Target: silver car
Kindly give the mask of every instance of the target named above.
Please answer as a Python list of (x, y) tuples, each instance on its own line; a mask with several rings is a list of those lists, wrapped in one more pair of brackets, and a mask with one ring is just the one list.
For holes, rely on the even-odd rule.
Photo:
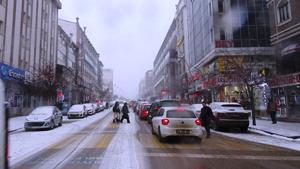
[(61, 126), (63, 122), (63, 117), (61, 112), (57, 107), (53, 106), (40, 106), (42, 107), (38, 107), (35, 109), (26, 117), (24, 126), (25, 130), (40, 129), (52, 129), (56, 127), (57, 126)]
[(179, 107), (162, 107), (158, 112), (152, 119), (152, 133), (157, 135), (159, 139), (159, 141), (164, 141), (164, 137), (165, 138), (169, 136), (194, 136), (199, 138), (202, 139), (203, 133), (202, 127), (201, 126), (201, 122), (196, 116), (193, 110), (187, 108)]
[(83, 118), (87, 116), (88, 116), (86, 106), (82, 104), (77, 104), (79, 105), (75, 105), (71, 106), (71, 107), (68, 112), (67, 114), (68, 118), (68, 119), (77, 118)]

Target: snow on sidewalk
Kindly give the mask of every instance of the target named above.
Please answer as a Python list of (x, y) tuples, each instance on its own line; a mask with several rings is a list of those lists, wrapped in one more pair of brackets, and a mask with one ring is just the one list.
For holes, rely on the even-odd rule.
[[(108, 114), (111, 110), (108, 110), (101, 112), (83, 119), (78, 119), (66, 120), (61, 127), (56, 128), (52, 130), (33, 131), (27, 132), (24, 131), (24, 128), (19, 130), (16, 132), (10, 132), (9, 137), (9, 149), (10, 161), (11, 165), (12, 165), (22, 160), (31, 155), (36, 153), (61, 140), (67, 137), (73, 133), (75, 133), (79, 131), (90, 124), (102, 118)], [(11, 126), (10, 124), (10, 129), (17, 128), (22, 125), (24, 125), (24, 116), (19, 118), (14, 118), (10, 120)]]
[(258, 119), (256, 121), (256, 126), (253, 126), (252, 124), (252, 120), (250, 120), (250, 124), (251, 123), (249, 127), (252, 132), (255, 132), (261, 134), (269, 135), (277, 137), (285, 137), (291, 140), (298, 141), (300, 141), (300, 123), (299, 123), (279, 122), (278, 120), (277, 124), (272, 124), (272, 122), (268, 120), (264, 120)]
[(9, 132), (11, 132), (22, 129), (24, 128), (24, 124), (26, 116), (21, 116), (17, 117), (9, 118), (9, 122), (8, 129), (9, 127)]

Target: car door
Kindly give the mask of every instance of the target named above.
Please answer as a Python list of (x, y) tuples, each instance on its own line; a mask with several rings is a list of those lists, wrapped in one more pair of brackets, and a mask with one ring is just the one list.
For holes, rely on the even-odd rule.
[(160, 109), (160, 110), (153, 114), (152, 123), (154, 131), (158, 132), (158, 126), (160, 125), (161, 117), (163, 116), (164, 110), (165, 109)]

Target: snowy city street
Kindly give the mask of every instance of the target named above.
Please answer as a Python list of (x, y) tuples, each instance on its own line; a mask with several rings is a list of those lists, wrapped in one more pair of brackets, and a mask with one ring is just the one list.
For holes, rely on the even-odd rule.
[(27, 132), (22, 129), (10, 132), (10, 162), (13, 168), (17, 169), (26, 168), (34, 169), (37, 168), (63, 168), (76, 169), (95, 168), (118, 169), (153, 168), (173, 168), (177, 169), (185, 168), (188, 163), (189, 168), (212, 168), (216, 167), (231, 168), (272, 168), (297, 168), (300, 164), (300, 142), (291, 140), (258, 134), (250, 132), (246, 133), (241, 133), (237, 131), (225, 132), (213, 132), (211, 140), (203, 138), (202, 142), (196, 139), (190, 138), (170, 138), (163, 143), (159, 142), (157, 137), (151, 134), (151, 128), (146, 122), (141, 120), (132, 111), (130, 114), (131, 121), (130, 125), (125, 122), (118, 124), (112, 122), (112, 114), (110, 109), (87, 118), (80, 120), (65, 120), (63, 126), (50, 131), (33, 131)]

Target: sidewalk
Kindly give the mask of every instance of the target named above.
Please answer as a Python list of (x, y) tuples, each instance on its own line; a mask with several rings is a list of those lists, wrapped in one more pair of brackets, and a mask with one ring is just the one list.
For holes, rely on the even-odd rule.
[(24, 128), (24, 124), (26, 116), (18, 116), (20, 117), (15, 117), (9, 118), (8, 126), (8, 130), (9, 132), (13, 132)]
[(283, 138), (293, 141), (300, 141), (300, 123), (284, 122), (282, 122), (278, 121), (277, 124), (272, 124), (272, 121), (269, 119), (256, 119), (256, 126), (253, 126), (252, 123), (252, 119), (250, 119), (249, 131), (253, 132), (265, 135), (268, 135), (276, 137)]

